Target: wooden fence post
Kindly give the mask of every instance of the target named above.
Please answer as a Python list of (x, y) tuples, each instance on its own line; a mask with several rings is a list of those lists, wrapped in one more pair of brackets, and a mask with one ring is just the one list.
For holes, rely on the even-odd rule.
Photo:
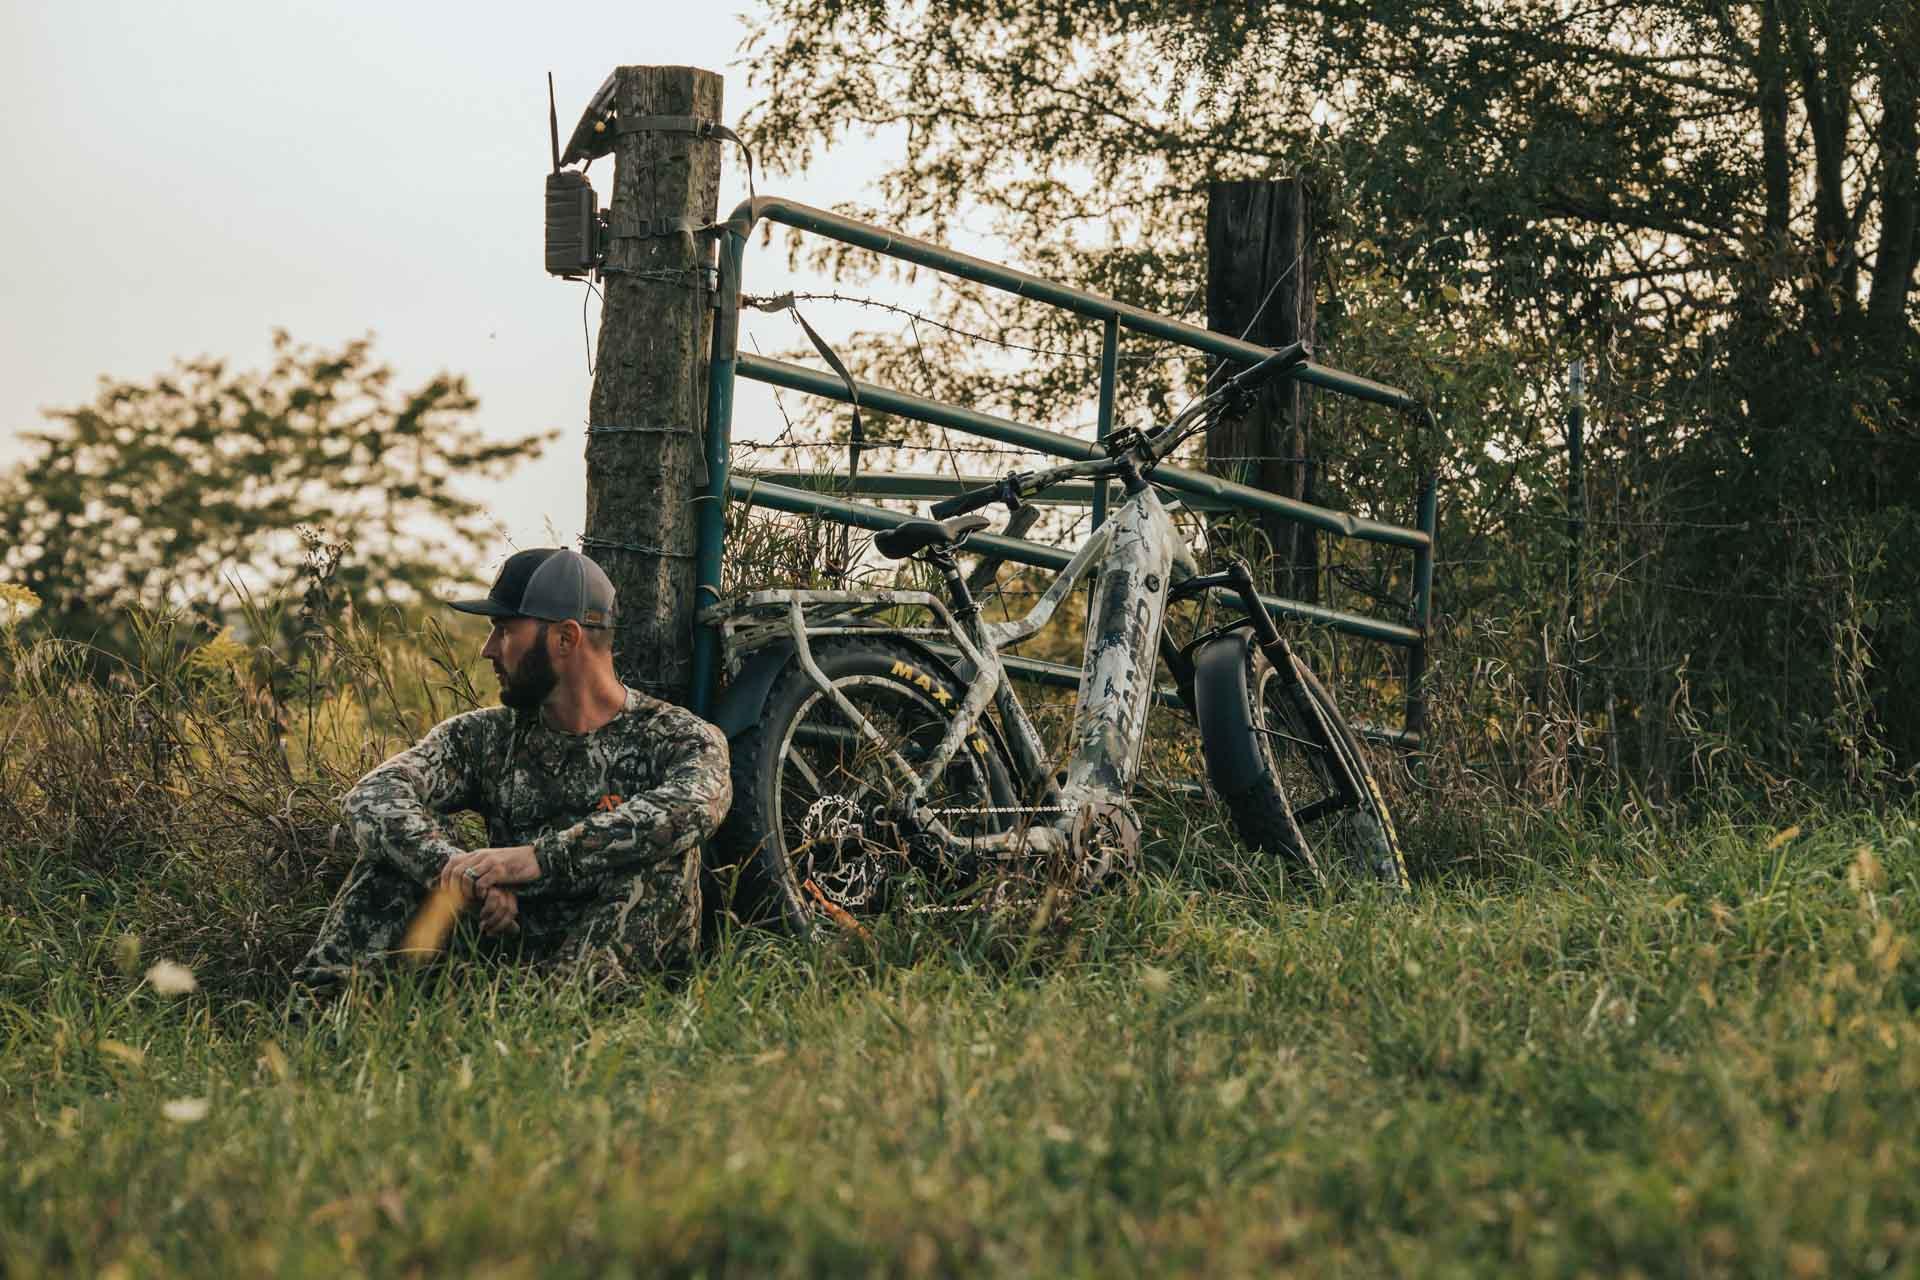
[(603, 274), (604, 300), (590, 407), (584, 552), (603, 566), (618, 591), (621, 618), (615, 665), (625, 683), (684, 705), (688, 695), (695, 607), (695, 499), (702, 479), (706, 404), (705, 379), (711, 324), (706, 272), (712, 261), (711, 237), (690, 230), (714, 223), (718, 202), (720, 142), (686, 127), (688, 119), (721, 122), (723, 79), (716, 73), (689, 67), (624, 66), (617, 69), (615, 166), (608, 218), (611, 232)]
[[(1208, 255), (1207, 320), (1210, 329), (1271, 347), (1315, 338), (1314, 212), (1310, 189), (1303, 178), (1275, 181), (1235, 181), (1210, 183), (1206, 235)], [(1208, 467), (1218, 474), (1305, 502), (1314, 500), (1312, 466), (1309, 460), (1311, 403), (1304, 383), (1287, 379), (1265, 390), (1249, 415), (1219, 423), (1207, 436)], [(1260, 521), (1273, 547), (1272, 585), (1278, 593), (1309, 602), (1319, 599), (1318, 538), (1312, 527), (1267, 515)]]

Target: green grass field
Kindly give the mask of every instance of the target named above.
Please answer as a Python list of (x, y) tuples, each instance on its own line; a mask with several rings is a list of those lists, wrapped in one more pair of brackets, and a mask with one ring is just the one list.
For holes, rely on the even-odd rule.
[[(554, 975), (466, 964), (402, 974), (310, 1018), (288, 1017), (286, 981), (350, 855), (333, 836), (338, 794), (358, 772), (474, 698), (470, 636), (404, 636), (353, 621), (288, 663), (222, 637), (185, 645), (171, 622), (143, 631), (144, 656), (107, 680), (84, 678), (82, 650), (0, 644), (0, 1275), (1440, 1274), (1836, 1276), (1920, 1271), (1919, 805), (1845, 809), (1777, 798), (1766, 814), (1735, 799), (1673, 819), (1642, 803), (1581, 817), (1432, 796), (1407, 806), (1414, 895), (1313, 887), (1236, 845), (1206, 803), (1150, 804), (1145, 867), (1137, 881), (1048, 921), (974, 913), (904, 916), (808, 944), (746, 931), (721, 938), (689, 976), (594, 993)], [(168, 980), (163, 961), (191, 968), (196, 989)], [(1176, 737), (1163, 764), (1191, 770)]]
[(7, 1274), (1182, 1274), (1911, 1274), (1920, 1263), (1920, 988), (1913, 957), (1920, 875), (1914, 812), (1873, 818), (1808, 812), (1795, 831), (1710, 817), (1670, 831), (1644, 823), (1541, 824), (1525, 845), (1427, 873), (1410, 903), (1353, 891), (1319, 896), (1248, 864), (1202, 812), (1164, 815), (1145, 879), (1034, 932), (1018, 920), (919, 918), (812, 946), (745, 934), (724, 940), (686, 981), (595, 996), (551, 977), (469, 967), (398, 981), (303, 1024), (286, 1020), (264, 980), (167, 996), (139, 977), (159, 956), (129, 943), (154, 895), (191, 893), (194, 851), (153, 852), (146, 876), (101, 877), (59, 849), (8, 846), (0, 901), (0, 1270)]

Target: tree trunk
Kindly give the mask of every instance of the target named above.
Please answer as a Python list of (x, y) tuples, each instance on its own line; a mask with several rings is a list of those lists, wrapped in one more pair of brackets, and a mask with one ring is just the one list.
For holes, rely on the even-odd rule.
[[(1280, 347), (1298, 340), (1313, 341), (1315, 323), (1314, 212), (1307, 182), (1298, 180), (1211, 182), (1207, 219), (1209, 328), (1270, 347)], [(1247, 415), (1218, 423), (1206, 443), (1211, 471), (1303, 502), (1313, 500), (1308, 387), (1287, 379), (1265, 389)], [(1272, 549), (1271, 582), (1278, 593), (1309, 602), (1319, 599), (1317, 531), (1279, 517), (1263, 516), (1260, 523)]]
[[(1869, 321), (1888, 353), (1900, 351), (1908, 324), (1907, 304), (1920, 251), (1920, 59), (1909, 42), (1905, 58), (1892, 49), (1882, 57), (1877, 68), (1882, 90), (1882, 115), (1878, 133), (1878, 151), (1882, 170), (1879, 244), (1870, 288)], [(1898, 34), (1920, 42), (1920, 15), (1910, 12)]]
[[(603, 278), (605, 298), (590, 405), (585, 551), (603, 566), (617, 589), (620, 617), (615, 656), (617, 670), (627, 684), (683, 704), (688, 694), (695, 607), (695, 497), (702, 472), (710, 318), (704, 276), (711, 258), (710, 239), (687, 230), (716, 220), (720, 167), (719, 142), (684, 130), (616, 126), (615, 167), (609, 217), (611, 232)], [(720, 121), (723, 77), (694, 67), (619, 67), (616, 102), (619, 121), (638, 122), (644, 117), (690, 117)]]

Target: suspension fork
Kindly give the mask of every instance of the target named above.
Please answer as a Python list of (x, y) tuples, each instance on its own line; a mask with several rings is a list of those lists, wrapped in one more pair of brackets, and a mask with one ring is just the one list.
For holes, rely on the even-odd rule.
[(1233, 560), (1225, 571), (1189, 577), (1175, 586), (1169, 594), (1169, 605), (1217, 589), (1228, 589), (1237, 596), (1249, 621), (1257, 643), (1277, 669), (1292, 670), (1292, 651), (1259, 597), (1251, 572), (1243, 561)]
[(1176, 599), (1218, 588), (1230, 589), (1238, 598), (1248, 619), (1255, 641), (1282, 682), (1290, 700), (1320, 739), (1319, 746), (1336, 765), (1333, 771), (1344, 804), (1352, 805), (1362, 798), (1362, 784), (1344, 765), (1341, 752), (1334, 748), (1334, 730), (1303, 683), (1296, 655), (1259, 596), (1249, 568), (1243, 561), (1233, 560), (1223, 572), (1189, 578), (1173, 591)]

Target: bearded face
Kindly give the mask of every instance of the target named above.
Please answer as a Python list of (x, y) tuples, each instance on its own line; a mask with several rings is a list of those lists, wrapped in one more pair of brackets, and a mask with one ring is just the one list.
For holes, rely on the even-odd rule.
[(552, 692), (558, 680), (546, 647), (549, 624), (541, 621), (529, 650), (511, 670), (496, 663), (496, 674), (500, 681), (500, 696), (502, 704), (517, 711), (531, 710), (539, 707)]

